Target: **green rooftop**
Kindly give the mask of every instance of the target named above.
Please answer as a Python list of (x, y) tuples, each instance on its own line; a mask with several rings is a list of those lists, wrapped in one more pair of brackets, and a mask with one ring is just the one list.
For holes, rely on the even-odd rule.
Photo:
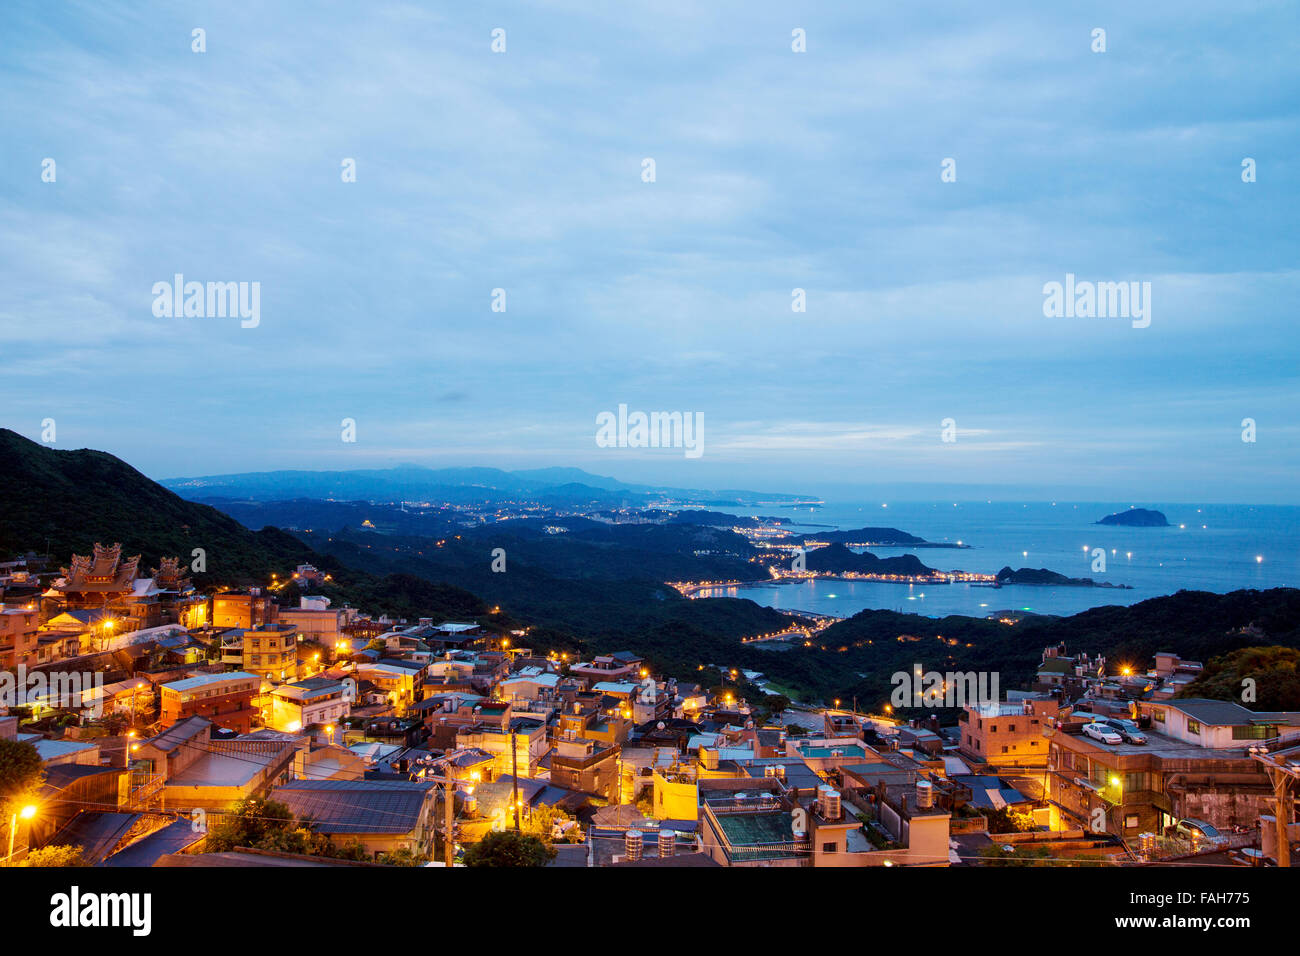
[(792, 818), (789, 812), (783, 810), (714, 814), (730, 847), (730, 856), (733, 862), (781, 859), (801, 855), (792, 831)]

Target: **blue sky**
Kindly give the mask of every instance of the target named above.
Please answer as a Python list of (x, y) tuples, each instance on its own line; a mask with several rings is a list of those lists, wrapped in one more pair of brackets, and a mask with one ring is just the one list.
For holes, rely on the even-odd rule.
[[(0, 42), (0, 408), (0, 423), (36, 439), (46, 417), (57, 421), (57, 447), (102, 447), (156, 477), (270, 469), (483, 464), (510, 468), (569, 464), (627, 480), (824, 493), (866, 483), (895, 491), (964, 485), (1112, 499), (1296, 502), (1298, 380), (1300, 16), (1292, 3), (1016, 4), (660, 3), (304, 4), (7, 4)], [(1152, 324), (1137, 330), (1124, 318), (1044, 318), (1042, 286), (1069, 273), (1094, 281), (1150, 281)], [(702, 413), (705, 453), (596, 447), (595, 416), (618, 407)], [(261, 322), (153, 316), (151, 287), (179, 272), (189, 280), (261, 282)], [(341, 419), (357, 420), (357, 442), (340, 441)], [(1257, 160), (1257, 182), (1241, 182), (1242, 158)], [(791, 289), (806, 289), (807, 312), (791, 312)], [(340, 181), (343, 158), (356, 159), (357, 182)], [(807, 53), (791, 52), (792, 29), (806, 30)], [(492, 289), (506, 289), (507, 312), (491, 312)], [(1257, 420), (1257, 442), (1240, 441), (1245, 417)], [(942, 419), (956, 420), (957, 442), (941, 442)], [(206, 53), (191, 52), (193, 28), (206, 29)], [(1106, 53), (1091, 52), (1093, 28), (1106, 29)], [(957, 182), (940, 182), (946, 157), (956, 159)], [(506, 29), (506, 53), (489, 49), (496, 27)], [(57, 161), (55, 183), (40, 179), (45, 157)], [(656, 160), (656, 182), (641, 181), (645, 157)]]

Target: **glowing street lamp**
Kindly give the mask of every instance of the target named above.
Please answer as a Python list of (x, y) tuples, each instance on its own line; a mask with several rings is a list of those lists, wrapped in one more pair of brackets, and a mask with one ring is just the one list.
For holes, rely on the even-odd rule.
[(20, 818), (24, 820), (30, 820), (35, 816), (37, 809), (36, 805), (28, 804), (13, 813), (11, 819), (10, 826), (7, 861), (12, 859), (14, 852), (14, 846), (17, 823)]

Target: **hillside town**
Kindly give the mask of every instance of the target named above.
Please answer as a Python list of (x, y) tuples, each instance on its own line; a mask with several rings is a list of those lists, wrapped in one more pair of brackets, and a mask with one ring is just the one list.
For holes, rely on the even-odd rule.
[[(1300, 766), (1300, 712), (1259, 712), (1229, 701), (1177, 697), (1202, 665), (1159, 653), (1149, 667), (1119, 666), (1058, 646), (1046, 648), (1032, 686), (956, 709), (957, 719), (830, 708), (783, 707), (657, 672), (651, 659), (629, 650), (578, 657), (533, 645), (528, 628), (503, 632), (486, 621), (389, 620), (311, 592), (328, 577), (310, 564), (287, 570), (263, 588), (198, 590), (177, 557), (148, 569), (118, 546), (98, 545), (55, 570), (32, 556), (0, 565), (0, 740), (33, 748), (44, 773), (6, 821), (6, 865), (33, 865), (44, 856), (101, 866), (470, 865), (505, 835), (528, 836), (545, 866), (929, 867), (1006, 865), (1139, 866), (1183, 862), (1257, 867), (1291, 865), (1300, 831), (1293, 812)], [(283, 581), (297, 582), (298, 606), (279, 603)]]

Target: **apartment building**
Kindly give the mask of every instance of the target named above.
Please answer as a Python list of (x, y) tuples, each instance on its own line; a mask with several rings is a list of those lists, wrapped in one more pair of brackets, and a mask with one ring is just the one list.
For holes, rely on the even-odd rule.
[(1056, 699), (1041, 698), (983, 704), (969, 704), (958, 714), (959, 753), (968, 759), (997, 767), (1043, 768), (1047, 765), (1047, 742), (1041, 731), (1059, 714), (1060, 706)]
[(255, 714), (253, 699), (257, 695), (262, 679), (258, 674), (239, 671), (230, 673), (203, 674), (159, 686), (161, 721), (166, 727), (194, 717), (201, 717), (220, 727), (240, 733), (250, 733)]
[(244, 671), (258, 674), (274, 682), (293, 681), (299, 676), (299, 666), (297, 657), (298, 631), (292, 624), (269, 624), (247, 629), (242, 633), (242, 666)]

